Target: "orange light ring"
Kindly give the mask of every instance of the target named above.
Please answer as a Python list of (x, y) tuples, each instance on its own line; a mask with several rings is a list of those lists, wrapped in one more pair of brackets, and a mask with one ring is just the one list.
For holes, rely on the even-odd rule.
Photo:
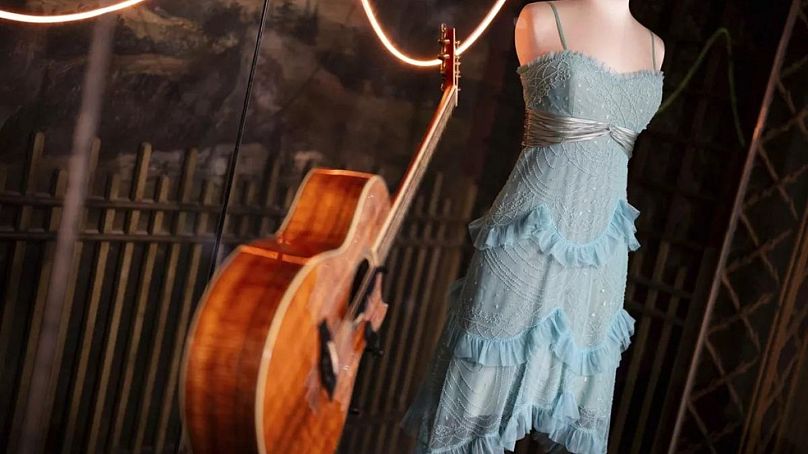
[(50, 15), (33, 15), (16, 13), (4, 10), (0, 10), (0, 19), (18, 22), (42, 24), (49, 24), (71, 22), (89, 19), (124, 9), (146, 1), (144, 0), (126, 0), (118, 3), (88, 11), (68, 14)]
[[(431, 60), (414, 58), (399, 50), (386, 34), (380, 24), (370, 5), (370, 0), (361, 0), (363, 8), (372, 27), (377, 36), (388, 52), (403, 62), (407, 64), (419, 67), (431, 67), (440, 65), (441, 61), (436, 58)], [(461, 42), (457, 49), (458, 55), (462, 54), (472, 46), (488, 27), (504, 5), (507, 0), (497, 0), (487, 14), (465, 41)]]

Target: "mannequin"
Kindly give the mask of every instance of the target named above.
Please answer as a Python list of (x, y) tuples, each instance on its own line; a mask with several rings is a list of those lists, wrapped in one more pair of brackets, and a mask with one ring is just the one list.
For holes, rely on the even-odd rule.
[[(628, 0), (564, 0), (555, 2), (564, 30), (569, 48), (592, 57), (617, 72), (629, 72), (647, 69), (660, 69), (664, 58), (664, 41), (654, 34), (654, 51), (656, 55), (657, 68), (651, 68), (651, 42), (648, 29), (638, 22), (631, 14)], [(547, 52), (563, 50), (558, 33), (554, 17), (548, 2), (536, 2), (525, 5), (518, 18), (515, 29), (515, 46), (520, 64), (524, 64)]]
[(627, 201), (628, 166), (637, 136), (648, 126), (662, 101), (664, 74), (659, 67), (664, 49), (660, 40), (631, 16), (628, 0), (568, 0), (528, 4), (520, 14), (514, 35), (521, 65), (516, 70), (522, 83), (525, 117), (520, 153), (509, 176), (487, 211), (467, 225), (474, 248), (466, 273), (449, 288), (449, 309), (430, 371), (401, 425), (418, 439), (418, 452), (488, 454), (512, 450), (518, 440), (532, 431), (552, 453), (606, 454), (617, 370), (622, 352), (630, 345), (636, 321), (625, 307), (629, 253), (640, 248), (635, 221), (641, 212)]

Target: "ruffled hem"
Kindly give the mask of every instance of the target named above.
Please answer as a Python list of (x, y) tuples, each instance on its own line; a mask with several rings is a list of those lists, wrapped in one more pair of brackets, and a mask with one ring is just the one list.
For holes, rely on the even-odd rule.
[(600, 345), (584, 348), (576, 345), (563, 310), (556, 308), (540, 322), (517, 336), (504, 339), (493, 339), (480, 337), (466, 331), (459, 333), (454, 350), (454, 356), (461, 359), (467, 359), (486, 366), (514, 366), (525, 362), (538, 346), (549, 346), (550, 350), (574, 372), (580, 375), (593, 375), (610, 368), (616, 368), (620, 361), (622, 352), (626, 350), (630, 344), (630, 339), (634, 332), (635, 321), (627, 311), (621, 308), (612, 320), (606, 339)]
[(551, 256), (564, 266), (599, 266), (604, 263), (616, 245), (621, 243), (626, 244), (629, 250), (633, 251), (641, 247), (636, 237), (636, 229), (634, 222), (641, 212), (621, 197), (616, 205), (609, 224), (595, 239), (585, 243), (578, 243), (568, 240), (559, 232), (548, 207), (543, 204), (507, 225), (486, 225), (486, 217), (477, 218), (469, 223), (468, 228), (475, 247), (479, 249), (508, 246), (528, 238), (536, 240), (541, 251)]
[[(572, 453), (601, 454), (605, 452), (604, 435), (587, 429), (575, 426), (574, 422), (565, 416), (556, 414), (556, 410), (535, 405), (531, 405), (522, 407), (509, 418), (503, 429), (498, 432), (479, 437), (455, 446), (435, 450), (424, 446), (422, 441), (418, 443), (417, 454), (470, 454), (499, 452), (504, 449), (513, 451), (517, 441), (530, 433), (531, 429), (546, 434), (553, 442), (561, 444)], [(401, 426), (412, 435), (411, 425), (415, 415), (408, 415)]]

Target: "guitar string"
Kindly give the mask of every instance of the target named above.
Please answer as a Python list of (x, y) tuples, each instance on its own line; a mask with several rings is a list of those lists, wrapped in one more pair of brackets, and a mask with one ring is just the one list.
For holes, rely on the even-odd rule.
[[(427, 132), (427, 142), (422, 143), (419, 147), (419, 153), (426, 147), (430, 147), (429, 142), (435, 142), (434, 129), (444, 129), (452, 110), (451, 105), (457, 101), (457, 87), (454, 81), (445, 86), (443, 95)], [(347, 310), (347, 319), (353, 323), (356, 319), (359, 306), (370, 298), (369, 291), (378, 271), (384, 267), (379, 264), (370, 264), (374, 267), (366, 273), (352, 297)], [(390, 225), (396, 231), (405, 215), (397, 204), (407, 202), (401, 202), (414, 192), (414, 187), (402, 182), (404, 186), (398, 190), (394, 196), (394, 202), (392, 208), (392, 219), (386, 222), (386, 229), (389, 233)], [(450, 74), (454, 75), (457, 70), (458, 51), (457, 42), (448, 41), (441, 41), (441, 52), (444, 58), (451, 58), (452, 53), (448, 53), (445, 47), (449, 46), (454, 49), (453, 68)], [(390, 246), (390, 242), (394, 240), (395, 236), (385, 234), (380, 243), (375, 242), (376, 254), (386, 255), (386, 251)], [(425, 170), (417, 164), (414, 173), (409, 176), (409, 170), (403, 180), (419, 179)], [(424, 155), (420, 160), (428, 160), (434, 150), (434, 144), (433, 149)]]
[[(418, 67), (434, 67), (442, 64), (442, 56), (429, 60), (415, 58), (398, 49), (384, 31), (371, 6), (369, 0), (361, 0), (362, 6), (368, 20), (377, 37), (388, 52), (399, 60), (407, 64)], [(474, 45), (490, 25), (507, 0), (499, 0), (491, 7), (486, 15), (464, 42), (457, 46), (455, 50), (457, 56), (459, 56)], [(352, 298), (347, 311), (347, 319), (353, 323), (356, 318), (360, 303), (370, 297), (365, 295), (368, 291), (372, 280), (375, 279), (376, 271), (366, 273)], [(438, 109), (445, 108), (441, 104)]]
[[(355, 293), (351, 298), (346, 314), (348, 315), (347, 320), (355, 322), (360, 304), (370, 298), (369, 292), (371, 281), (375, 279), (377, 270), (384, 269), (383, 265), (376, 266), (374, 271), (365, 273), (361, 282)], [(434, 124), (437, 129), (444, 129), (452, 110), (451, 104), (456, 101), (457, 93), (457, 86), (453, 84), (446, 88), (440, 103), (436, 109), (436, 113), (439, 113), (439, 117), (430, 124), (430, 129)], [(393, 219), (390, 225), (396, 224), (400, 225), (403, 220), (406, 213), (401, 210), (392, 213)], [(378, 247), (376, 252), (379, 253), (381, 249), (389, 250), (392, 242), (395, 238), (395, 234), (383, 239), (382, 245)], [(402, 193), (394, 195), (396, 199), (410, 195), (416, 190), (410, 186), (404, 188)], [(420, 175), (424, 175), (425, 169), (422, 166), (415, 171)], [(429, 142), (436, 140), (434, 135), (430, 134)], [(431, 155), (434, 151), (435, 144), (432, 144), (433, 150), (426, 155)], [(412, 178), (421, 178), (417, 175)], [(442, 133), (437, 135), (439, 138)], [(398, 230), (397, 226), (394, 230)]]

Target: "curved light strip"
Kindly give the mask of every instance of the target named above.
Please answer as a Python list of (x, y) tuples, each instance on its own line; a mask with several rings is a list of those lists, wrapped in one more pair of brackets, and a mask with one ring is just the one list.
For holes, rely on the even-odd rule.
[(506, 0), (498, 0), (483, 19), (473, 32), (469, 35), (465, 41), (461, 42), (457, 49), (458, 54), (462, 55), (465, 51), (471, 47), (484, 32), (488, 27), (499, 12), (506, 2)]
[[(370, 5), (370, 0), (361, 0), (363, 8), (372, 27), (377, 36), (387, 50), (394, 56), (403, 62), (414, 66), (423, 67), (439, 66), (441, 62), (438, 58), (427, 60), (414, 58), (404, 53), (396, 47), (386, 34), (379, 23)], [(507, 0), (497, 0), (497, 1), (473, 32), (468, 37), (457, 49), (458, 54), (462, 54), (473, 45), (488, 27), (493, 20), (504, 5)]]
[(83, 12), (67, 14), (53, 15), (34, 15), (15, 13), (3, 10), (0, 10), (0, 19), (18, 22), (45, 24), (60, 23), (78, 21), (100, 16), (106, 14), (130, 7), (142, 2), (146, 0), (126, 0), (111, 5)]

